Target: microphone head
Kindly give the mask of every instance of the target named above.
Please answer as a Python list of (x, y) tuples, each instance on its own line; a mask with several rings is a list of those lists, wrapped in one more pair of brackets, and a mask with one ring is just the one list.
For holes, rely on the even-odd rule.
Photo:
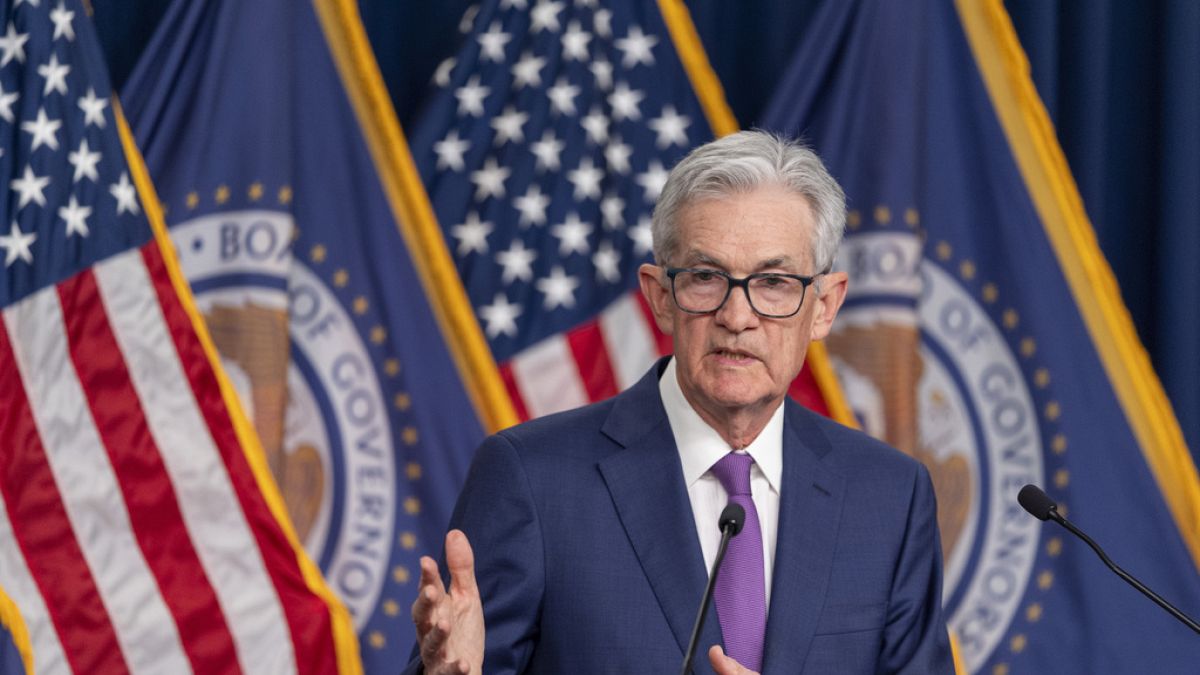
[(745, 511), (743, 507), (735, 503), (729, 503), (721, 513), (719, 521), (719, 529), (723, 532), (728, 528), (732, 528), (732, 536), (738, 535), (744, 526), (745, 518)]
[(1020, 505), (1029, 513), (1040, 520), (1045, 521), (1050, 518), (1052, 513), (1057, 514), (1057, 505), (1041, 488), (1031, 484), (1026, 484), (1019, 492), (1017, 499)]

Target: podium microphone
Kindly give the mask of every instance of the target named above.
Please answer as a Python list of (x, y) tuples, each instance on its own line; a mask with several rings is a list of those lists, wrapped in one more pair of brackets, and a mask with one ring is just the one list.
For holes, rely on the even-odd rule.
[(1094, 541), (1057, 511), (1057, 504), (1037, 486), (1027, 484), (1019, 492), (1018, 501), (1025, 510), (1035, 517), (1043, 521), (1052, 519), (1089, 545), (1097, 554), (1108, 568), (1194, 631), (1200, 634), (1200, 625), (1114, 563)]
[(702, 601), (693, 629), (681, 671), (681, 675), (687, 675), (691, 671), (694, 654), (712, 597), (716, 579), (730, 539), (742, 530), (745, 520), (745, 511), (743, 507), (734, 503), (729, 503), (722, 512), (719, 519), (719, 525), (722, 535), (720, 543), (704, 593)]

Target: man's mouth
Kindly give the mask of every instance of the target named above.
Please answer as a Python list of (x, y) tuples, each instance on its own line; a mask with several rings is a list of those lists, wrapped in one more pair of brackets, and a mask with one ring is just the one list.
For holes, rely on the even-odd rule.
[(711, 353), (720, 359), (737, 362), (741, 362), (757, 360), (757, 357), (751, 353), (735, 349), (718, 348)]

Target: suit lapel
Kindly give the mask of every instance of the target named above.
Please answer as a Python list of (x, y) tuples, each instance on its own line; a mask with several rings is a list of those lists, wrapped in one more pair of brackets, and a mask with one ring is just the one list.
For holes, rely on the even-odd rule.
[[(657, 377), (664, 362), (618, 399), (602, 431), (625, 448), (600, 461), (599, 467), (623, 526), (651, 587), (682, 652), (686, 649), (707, 577), (677, 448), (658, 393)], [(711, 672), (705, 652), (710, 645), (721, 643), (721, 635), (715, 612), (710, 606), (694, 669), (698, 674)]]
[(805, 413), (787, 402), (788, 408), (785, 420), (780, 513), (764, 659), (764, 673), (798, 672), (807, 656), (827, 590), (843, 505), (845, 481), (842, 476), (825, 467), (820, 458), (831, 449), (823, 433), (805, 417)]

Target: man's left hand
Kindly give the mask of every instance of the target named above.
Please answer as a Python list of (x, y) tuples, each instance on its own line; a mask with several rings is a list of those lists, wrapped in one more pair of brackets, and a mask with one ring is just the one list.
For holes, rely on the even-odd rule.
[(751, 671), (740, 664), (735, 660), (724, 653), (722, 647), (718, 645), (714, 645), (710, 649), (708, 653), (711, 665), (718, 675), (758, 675), (755, 671)]

